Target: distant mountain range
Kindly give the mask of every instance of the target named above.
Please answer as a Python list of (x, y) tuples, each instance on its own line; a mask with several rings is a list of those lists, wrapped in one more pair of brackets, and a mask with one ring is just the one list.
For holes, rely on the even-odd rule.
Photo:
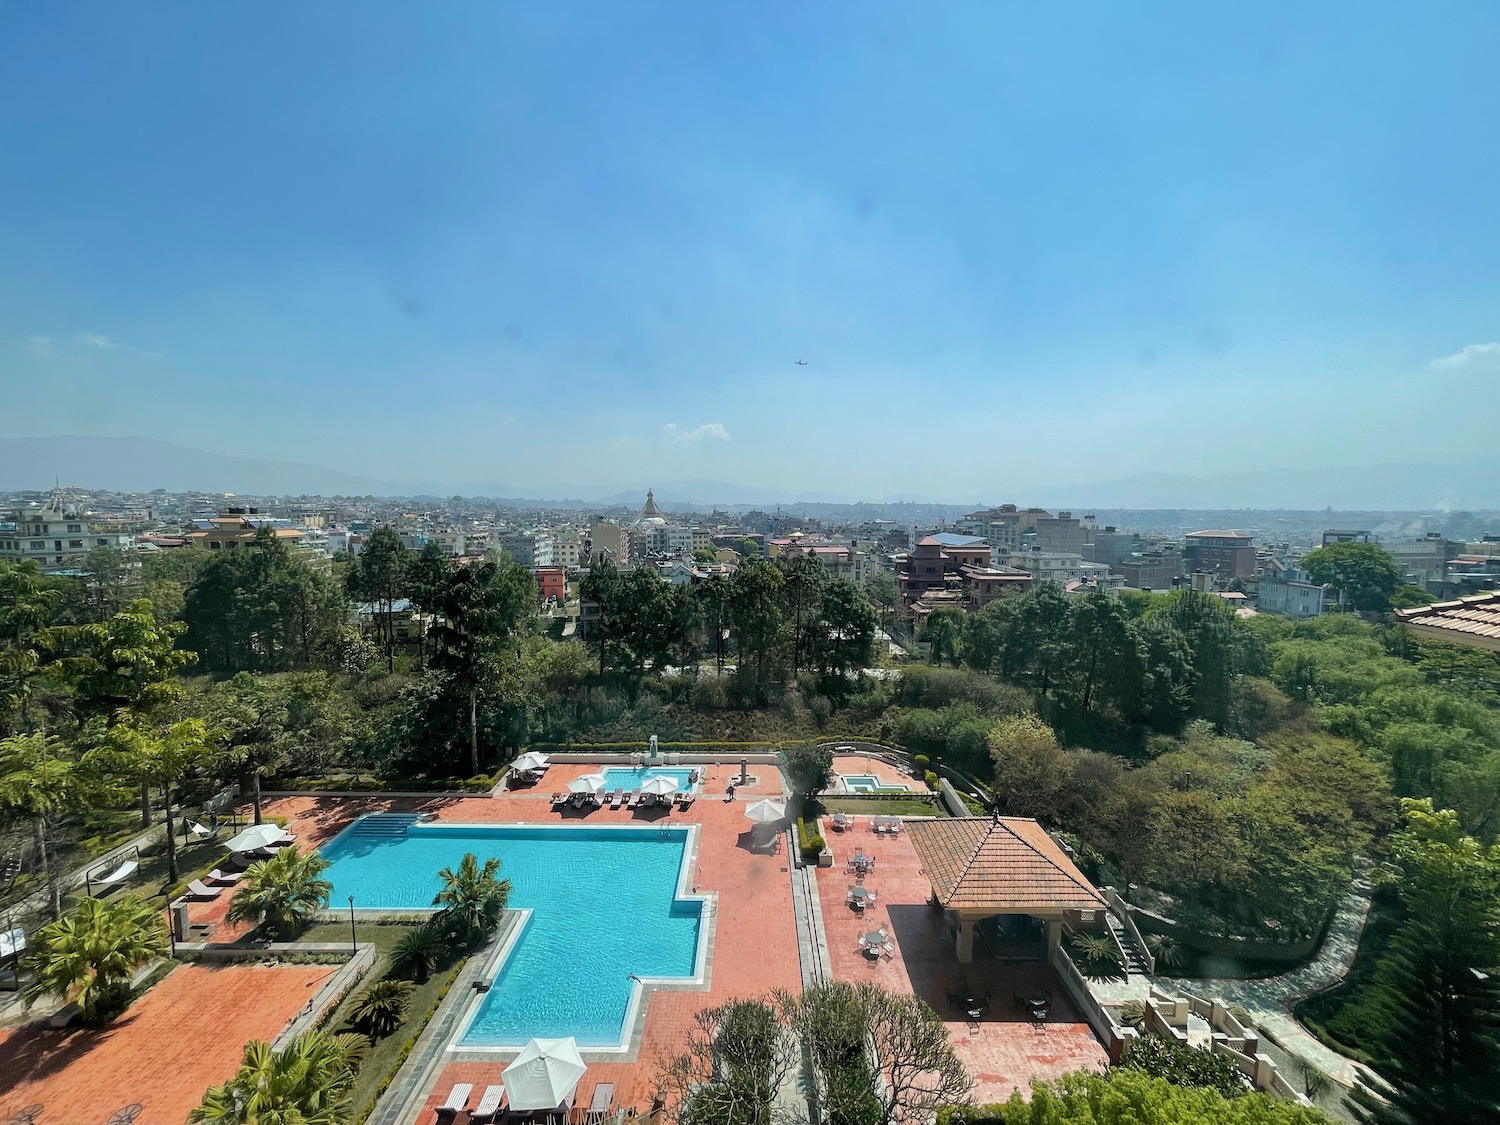
[(1375, 511), (1437, 511), (1500, 509), (1500, 458), (1453, 463), (1386, 464), (1371, 466), (1341, 466), (1312, 469), (1273, 469), (1233, 472), (1202, 477), (1164, 473), (1141, 474), (1093, 484), (1043, 488), (1053, 505), (1096, 508), (1171, 509), (1183, 508), (1320, 510), (1326, 508)]
[[(712, 480), (647, 482), (621, 491), (618, 480), (607, 486), (571, 486), (546, 489), (552, 496), (523, 499), (507, 496), (515, 486), (485, 481), (412, 483), (381, 480), (318, 465), (225, 455), (148, 438), (58, 436), (50, 437), (0, 437), (0, 489), (46, 489), (57, 483), (124, 492), (146, 492), (156, 488), (264, 495), (486, 496), (516, 506), (639, 507), (651, 483), (659, 503), (668, 510), (706, 510), (713, 506), (777, 508), (807, 505), (852, 505), (861, 501), (827, 492), (798, 492)], [(1082, 511), (1100, 509), (1282, 509), (1291, 510), (1436, 511), (1500, 509), (1500, 459), (1489, 458), (1463, 462), (1245, 471), (1206, 476), (1148, 473), (1083, 485), (997, 488), (977, 479), (973, 490), (986, 504), (1013, 501)], [(931, 503), (916, 493), (860, 498), (868, 504)]]

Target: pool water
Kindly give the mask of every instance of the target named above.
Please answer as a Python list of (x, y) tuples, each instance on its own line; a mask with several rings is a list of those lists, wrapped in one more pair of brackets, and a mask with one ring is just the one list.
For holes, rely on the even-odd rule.
[(690, 768), (660, 767), (610, 767), (600, 771), (605, 780), (604, 792), (609, 793), (618, 788), (627, 792), (639, 788), (642, 782), (651, 776), (666, 776), (675, 779), (680, 790), (685, 792), (693, 788), (692, 777), (694, 770)]
[(906, 791), (905, 787), (882, 785), (879, 778), (874, 775), (841, 775), (845, 791), (854, 793), (895, 792)]
[(343, 903), (353, 894), (357, 907), (389, 910), (426, 909), (441, 886), (437, 873), (442, 867), (457, 867), (466, 851), (502, 859), (501, 876), (512, 880), (511, 908), (531, 908), (532, 914), (462, 1038), (464, 1046), (519, 1046), (534, 1037), (574, 1036), (581, 1046), (612, 1046), (621, 1043), (636, 977), (696, 977), (702, 900), (678, 898), (688, 837), (687, 828), (566, 828), (415, 824), (394, 834), (375, 817), (357, 822), (320, 849), (330, 865), (325, 875), (333, 884), (331, 903)]

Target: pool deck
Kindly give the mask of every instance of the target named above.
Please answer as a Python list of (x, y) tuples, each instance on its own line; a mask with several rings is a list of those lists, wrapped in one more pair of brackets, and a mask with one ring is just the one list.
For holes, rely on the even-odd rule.
[[(840, 776), (875, 776), (880, 786), (912, 792), (927, 792), (925, 784), (909, 776), (899, 768), (881, 759), (861, 754), (848, 755), (835, 755), (832, 772)], [(843, 793), (842, 786), (837, 784), (831, 793)]]
[[(837, 979), (875, 982), (892, 992), (912, 992), (922, 997), (945, 1021), (959, 1056), (977, 1083), (971, 1097), (978, 1103), (1005, 1101), (1016, 1090), (1026, 1093), (1033, 1078), (1049, 1079), (1067, 1071), (1084, 1068), (1103, 1070), (1108, 1056), (1091, 1029), (1067, 999), (1064, 985), (1045, 963), (1006, 964), (978, 958), (967, 967), (959, 964), (942, 915), (928, 908), (931, 889), (916, 852), (906, 834), (893, 838), (875, 835), (866, 817), (857, 817), (852, 828), (832, 835), (829, 842), (837, 858), (836, 866), (816, 871), (832, 972)], [(858, 913), (847, 904), (848, 890), (856, 880), (843, 866), (857, 849), (875, 858), (875, 868), (861, 884), (877, 893), (877, 904)], [(992, 1007), (974, 1030), (946, 997), (956, 989), (961, 970), (975, 995), (992, 994)], [(1040, 1030), (1011, 1006), (1012, 995), (1040, 995), (1050, 989), (1054, 998), (1052, 1015)], [(897, 947), (891, 960), (870, 958), (858, 948), (861, 933), (884, 926)]]
[(273, 1039), (303, 1007), (337, 966), (214, 966), (186, 963), (174, 969), (109, 1026), (99, 1029), (45, 1030), (34, 1024), (12, 1031), (0, 1031), (0, 1120), (9, 1120), (26, 1106), (42, 1105), (36, 1125), (96, 1125), (127, 1104), (141, 1104), (140, 1121), (152, 1125), (179, 1125), (200, 1102), (206, 1089), (234, 1075), (248, 1039)]

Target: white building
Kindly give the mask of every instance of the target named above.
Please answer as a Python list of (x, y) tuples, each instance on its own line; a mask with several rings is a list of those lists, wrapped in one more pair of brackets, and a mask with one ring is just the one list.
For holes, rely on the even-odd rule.
[(88, 551), (101, 547), (129, 550), (135, 547), (134, 535), (108, 531), (89, 524), (82, 514), (64, 509), (60, 496), (54, 496), (47, 506), (39, 509), (17, 509), (9, 516), (16, 530), (0, 530), (0, 558), (14, 562), (35, 561), (45, 573), (75, 568)]
[[(996, 567), (1008, 567), (1030, 573), (1033, 579), (1033, 589), (1040, 582), (1052, 582), (1062, 585), (1083, 577), (1083, 562), (1081, 553), (1040, 551), (1031, 549), (1003, 552), (992, 551), (992, 565)], [(1003, 555), (996, 561), (995, 554)]]
[(1289, 568), (1284, 574), (1275, 577), (1263, 576), (1258, 583), (1257, 607), (1259, 611), (1298, 617), (1316, 617), (1323, 613), (1329, 591), (1327, 587), (1309, 581), (1305, 572)]
[(494, 545), (505, 552), (516, 562), (528, 568), (547, 567), (555, 565), (553, 553), (553, 540), (550, 532), (540, 529), (531, 531), (502, 533), (493, 538)]

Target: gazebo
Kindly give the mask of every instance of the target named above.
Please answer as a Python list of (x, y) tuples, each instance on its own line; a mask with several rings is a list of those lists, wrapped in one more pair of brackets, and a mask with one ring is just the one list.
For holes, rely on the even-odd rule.
[(964, 964), (972, 962), (975, 924), (999, 915), (1025, 915), (1045, 923), (1048, 959), (1059, 944), (1064, 917), (1077, 912), (1107, 909), (1104, 898), (1035, 819), (997, 816), (906, 821), (906, 829), (932, 886), (934, 901), (953, 914), (957, 923), (957, 959)]

